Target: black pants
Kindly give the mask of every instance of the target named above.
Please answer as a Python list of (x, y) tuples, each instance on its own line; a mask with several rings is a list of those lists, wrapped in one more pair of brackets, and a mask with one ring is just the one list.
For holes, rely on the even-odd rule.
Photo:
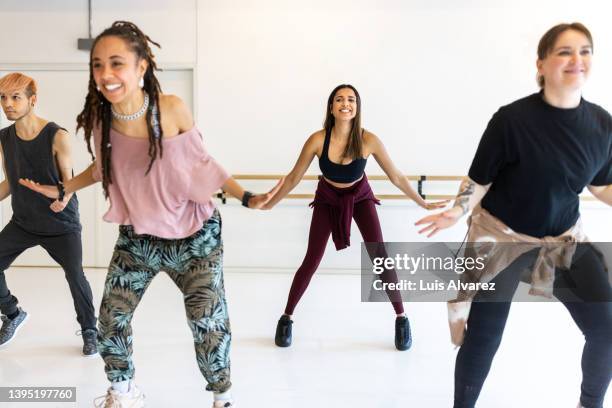
[[(9, 315), (17, 311), (18, 299), (9, 292), (4, 272), (21, 253), (27, 249), (38, 245), (42, 246), (57, 263), (63, 268), (73, 299), (78, 321), (82, 330), (96, 328), (96, 321), (95, 312), (92, 300), (92, 291), (83, 271), (82, 264), (82, 250), (81, 235), (78, 231), (55, 236), (43, 236), (29, 233), (11, 221), (5, 227), (0, 233), (0, 310), (2, 314)], [(45, 282), (38, 282), (39, 285)]]
[[(570, 270), (557, 270), (554, 286), (554, 296), (562, 302), (585, 337), (585, 344), (582, 356), (582, 380), (580, 402), (586, 408), (602, 408), (605, 394), (612, 378), (612, 292), (607, 271), (600, 255), (590, 244), (580, 244)], [(495, 354), (500, 344), (510, 308), (512, 296), (517, 288), (521, 274), (532, 265), (538, 252), (532, 251), (519, 258), (492, 281), (497, 283), (495, 293), (479, 292), (473, 302), (467, 324), (466, 336), (457, 356), (455, 370), (455, 385), (454, 408), (473, 408), (488, 374)], [(525, 362), (520, 362), (529, 370), (529, 351), (525, 351)], [(542, 372), (542, 376), (555, 376), (559, 373)], [(563, 343), (563, 338), (559, 338), (559, 342)], [(511, 388), (516, 384), (508, 384)]]

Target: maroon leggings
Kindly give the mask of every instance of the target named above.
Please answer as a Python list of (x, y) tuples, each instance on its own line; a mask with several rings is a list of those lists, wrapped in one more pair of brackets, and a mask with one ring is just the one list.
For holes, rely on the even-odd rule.
[[(307, 288), (312, 277), (319, 265), (324, 253), (332, 228), (332, 221), (326, 205), (315, 205), (311, 222), (307, 252), (301, 265), (295, 274), (285, 310), (285, 314), (292, 315), (297, 304)], [(374, 202), (370, 200), (365, 200), (354, 204), (353, 217), (362, 235), (364, 242), (383, 242), (382, 233)], [(397, 282), (397, 276), (394, 270), (387, 270), (381, 276), (382, 282)], [(397, 315), (404, 312), (402, 301), (393, 301), (392, 305)], [(393, 296), (398, 297), (397, 293)]]

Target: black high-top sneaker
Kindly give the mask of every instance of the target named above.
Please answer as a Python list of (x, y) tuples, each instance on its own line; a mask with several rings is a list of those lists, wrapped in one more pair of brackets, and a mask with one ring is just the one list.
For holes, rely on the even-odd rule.
[(397, 350), (402, 351), (408, 350), (412, 344), (412, 339), (409, 321), (406, 316), (396, 317), (395, 326), (395, 346)]
[(282, 315), (278, 322), (276, 330), (275, 339), (275, 344), (280, 347), (290, 347), (292, 340), (292, 326), (293, 322), (288, 315)]
[(97, 329), (84, 329), (81, 333), (83, 340), (83, 347), (82, 352), (85, 357), (90, 357), (94, 356), (98, 354), (97, 345)]

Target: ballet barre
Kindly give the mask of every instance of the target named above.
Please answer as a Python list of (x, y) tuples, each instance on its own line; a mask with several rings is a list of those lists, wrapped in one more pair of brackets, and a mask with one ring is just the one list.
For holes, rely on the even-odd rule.
[[(423, 194), (423, 184), (427, 181), (463, 181), (466, 176), (429, 175), (405, 175), (409, 180), (417, 182), (417, 192), (423, 199), (430, 200), (451, 200), (455, 198), (456, 194), (449, 195), (435, 194)], [(278, 180), (285, 176), (281, 174), (235, 174), (231, 176), (236, 180), (257, 181)], [(410, 200), (405, 194), (376, 194), (377, 198), (383, 200)], [(293, 199), (313, 199), (315, 194), (292, 193), (294, 194), (289, 194), (284, 198)], [(367, 175), (369, 181), (389, 181), (388, 177), (384, 175)], [(306, 175), (301, 179), (304, 181), (318, 181), (321, 175)], [(227, 198), (225, 192), (221, 191), (216, 196), (225, 204)], [(580, 196), (581, 200), (588, 201), (596, 201), (595, 197), (585, 196)]]

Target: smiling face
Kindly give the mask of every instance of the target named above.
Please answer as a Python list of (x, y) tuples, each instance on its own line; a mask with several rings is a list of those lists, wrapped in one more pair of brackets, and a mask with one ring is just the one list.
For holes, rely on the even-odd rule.
[(117, 36), (109, 35), (98, 40), (92, 53), (91, 66), (94, 80), (102, 95), (111, 103), (118, 103), (123, 101), (139, 89), (139, 82), (146, 72), (147, 66), (146, 60), (138, 58), (137, 54), (129, 49), (126, 41)]
[(544, 87), (557, 91), (572, 91), (579, 90), (585, 83), (590, 73), (592, 52), (592, 44), (585, 34), (577, 30), (569, 29), (559, 34), (553, 46), (544, 58), (537, 61), (538, 75), (543, 78)]
[(357, 115), (358, 111), (357, 97), (354, 91), (350, 88), (340, 88), (335, 94), (331, 102), (330, 110), (335, 119), (338, 120), (350, 121)]
[(36, 101), (36, 95), (28, 96), (25, 89), (1, 92), (0, 93), (0, 103), (5, 114), (8, 120), (12, 121), (16, 121), (26, 116), (31, 112)]

